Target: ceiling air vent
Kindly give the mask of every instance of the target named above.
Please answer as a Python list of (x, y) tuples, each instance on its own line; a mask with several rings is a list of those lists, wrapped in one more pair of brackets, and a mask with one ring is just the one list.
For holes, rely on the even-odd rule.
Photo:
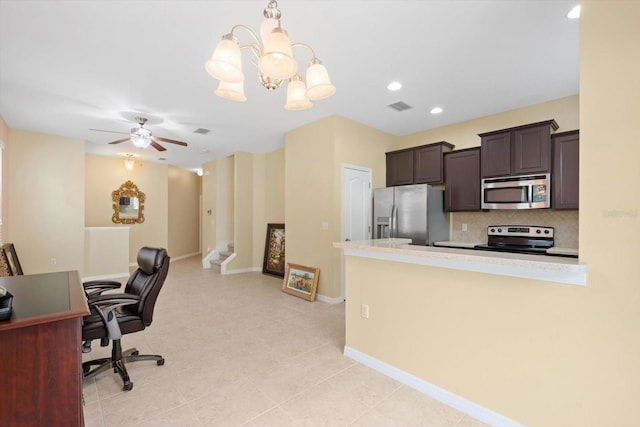
[(400, 101), (389, 105), (388, 106), (394, 109), (399, 112), (402, 111), (413, 108), (414, 107), (412, 107), (404, 102)]
[(195, 130), (194, 129), (194, 133), (205, 135), (211, 132), (211, 130), (203, 128), (199, 128)]

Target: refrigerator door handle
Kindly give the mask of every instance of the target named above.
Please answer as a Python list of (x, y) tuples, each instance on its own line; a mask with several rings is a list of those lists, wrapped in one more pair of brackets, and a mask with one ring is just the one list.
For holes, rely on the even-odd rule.
[(392, 206), (390, 222), (390, 229), (389, 238), (393, 238), (397, 237), (397, 208), (395, 204)]

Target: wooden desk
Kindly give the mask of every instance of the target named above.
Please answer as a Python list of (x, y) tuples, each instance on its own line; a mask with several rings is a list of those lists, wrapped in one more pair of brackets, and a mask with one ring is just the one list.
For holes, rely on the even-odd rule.
[(81, 354), (81, 331), (82, 319), (89, 311), (78, 272), (71, 271), (31, 275), (4, 277), (0, 278), (0, 282), (13, 296), (13, 312), (10, 320), (0, 322), (0, 424), (10, 426), (83, 426)]

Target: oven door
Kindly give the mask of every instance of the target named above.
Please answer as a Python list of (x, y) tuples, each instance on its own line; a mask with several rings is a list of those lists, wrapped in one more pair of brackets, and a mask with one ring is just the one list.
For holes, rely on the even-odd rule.
[(486, 178), (482, 180), (481, 205), (482, 209), (529, 209), (550, 208), (550, 174), (535, 175), (497, 178)]

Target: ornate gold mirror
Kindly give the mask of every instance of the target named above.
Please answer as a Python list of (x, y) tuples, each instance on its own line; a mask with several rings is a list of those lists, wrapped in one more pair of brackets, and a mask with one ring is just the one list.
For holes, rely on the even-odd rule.
[(129, 180), (124, 183), (116, 190), (112, 192), (113, 209), (114, 211), (112, 218), (113, 223), (132, 224), (144, 222), (144, 211), (145, 194), (139, 190), (137, 186)]

